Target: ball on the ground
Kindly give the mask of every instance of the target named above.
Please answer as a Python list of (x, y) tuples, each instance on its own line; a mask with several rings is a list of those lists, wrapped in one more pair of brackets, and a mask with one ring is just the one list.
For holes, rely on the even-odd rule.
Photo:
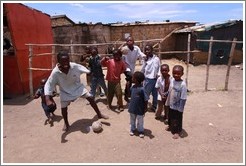
[(102, 129), (102, 123), (100, 121), (96, 121), (92, 123), (92, 130), (95, 132), (100, 132)]

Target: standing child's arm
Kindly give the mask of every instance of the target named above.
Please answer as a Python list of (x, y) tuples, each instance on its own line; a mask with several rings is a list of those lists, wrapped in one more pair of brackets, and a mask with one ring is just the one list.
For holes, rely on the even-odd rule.
[(110, 58), (106, 56), (107, 57), (102, 58), (101, 63), (101, 64), (103, 67), (107, 67), (107, 63)]
[(36, 99), (40, 97), (41, 95), (39, 88), (34, 95), (33, 98)]

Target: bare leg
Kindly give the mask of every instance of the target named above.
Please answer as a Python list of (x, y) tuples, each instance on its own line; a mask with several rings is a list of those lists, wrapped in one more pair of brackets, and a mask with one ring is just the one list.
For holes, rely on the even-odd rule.
[(64, 121), (64, 126), (62, 130), (65, 131), (67, 131), (68, 130), (70, 125), (69, 124), (67, 114), (68, 114), (67, 111), (67, 107), (60, 109), (62, 110), (62, 114)]
[(103, 118), (104, 119), (108, 119), (108, 117), (107, 116), (102, 114), (99, 109), (94, 99), (90, 97), (85, 98), (87, 99), (94, 110), (96, 112), (99, 119)]

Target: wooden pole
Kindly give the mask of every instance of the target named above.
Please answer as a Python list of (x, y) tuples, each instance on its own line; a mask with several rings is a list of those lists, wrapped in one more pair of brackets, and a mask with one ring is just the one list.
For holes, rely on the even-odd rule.
[(190, 48), (191, 34), (188, 34), (188, 38), (187, 49), (187, 62), (185, 63), (187, 63), (186, 78), (186, 84), (188, 90), (188, 76), (189, 68), (190, 54)]
[(33, 92), (33, 83), (32, 70), (31, 71), (32, 66), (32, 62), (33, 50), (33, 46), (30, 45), (29, 48), (29, 83), (30, 97), (32, 97), (34, 93)]
[(208, 85), (209, 71), (209, 67), (211, 59), (212, 48), (213, 42), (213, 36), (211, 36), (209, 44), (209, 50), (207, 62), (206, 76), (205, 87), (205, 91), (209, 90), (208, 89)]
[(158, 51), (158, 55), (160, 59), (161, 60), (162, 60), (161, 53), (160, 53), (162, 48), (161, 45), (161, 43), (157, 44), (159, 45), (158, 49), (159, 53)]
[(55, 52), (55, 46), (52, 46), (52, 70), (54, 68), (56, 63)]
[(234, 38), (232, 44), (230, 52), (228, 64), (226, 76), (225, 85), (224, 91), (225, 89), (227, 92), (228, 88), (228, 83), (230, 71), (231, 64), (233, 59), (235, 47), (236, 46), (236, 42), (235, 42), (237, 39), (238, 38)]

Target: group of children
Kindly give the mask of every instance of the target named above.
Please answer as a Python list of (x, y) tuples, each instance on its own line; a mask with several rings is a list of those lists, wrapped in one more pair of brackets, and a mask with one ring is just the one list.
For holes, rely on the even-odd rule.
[[(116, 96), (117, 100), (118, 112), (124, 111), (123, 104), (123, 96), (121, 84), (121, 74), (125, 73), (127, 82), (134, 85), (126, 86), (125, 93), (125, 100), (129, 102), (128, 109), (130, 116), (130, 135), (133, 136), (138, 130), (139, 137), (144, 138), (144, 117), (148, 107), (148, 101), (150, 98), (150, 94), (152, 94), (153, 98), (151, 110), (155, 112), (156, 119), (160, 119), (164, 107), (164, 122), (168, 125), (166, 129), (167, 131), (171, 131), (174, 139), (179, 138), (182, 128), (183, 112), (187, 97), (187, 90), (185, 82), (181, 78), (184, 72), (184, 68), (180, 65), (175, 65), (172, 70), (172, 77), (169, 73), (169, 66), (166, 64), (161, 65), (159, 57), (153, 54), (153, 47), (147, 44), (145, 47), (144, 55), (137, 46), (128, 49), (127, 52), (123, 52), (122, 49), (117, 49), (113, 50), (113, 58), (107, 57), (102, 58), (98, 55), (98, 51), (96, 47), (91, 47), (90, 50), (91, 56), (89, 60), (89, 65), (88, 67), (90, 71), (91, 81), (91, 88), (90, 93), (94, 101), (97, 87), (102, 87), (107, 97), (108, 108), (112, 110), (112, 103), (114, 95)], [(136, 63), (136, 61), (139, 57), (145, 59), (141, 71), (135, 71), (135, 66), (133, 66), (129, 63)], [(44, 97), (42, 97), (42, 105), (43, 107), (49, 122), (51, 121), (51, 117), (52, 111), (44, 107), (45, 101)], [(125, 54), (128, 54), (135, 50), (136, 54), (135, 59), (130, 61)], [(102, 67), (107, 67), (107, 72), (106, 77), (107, 83), (107, 87), (105, 82)], [(131, 46), (135, 43), (132, 37), (128, 38), (127, 42), (129, 42)], [(44, 88), (44, 82), (40, 88)], [(45, 93), (38, 93), (42, 96)], [(38, 95), (35, 95), (37, 99)]]

